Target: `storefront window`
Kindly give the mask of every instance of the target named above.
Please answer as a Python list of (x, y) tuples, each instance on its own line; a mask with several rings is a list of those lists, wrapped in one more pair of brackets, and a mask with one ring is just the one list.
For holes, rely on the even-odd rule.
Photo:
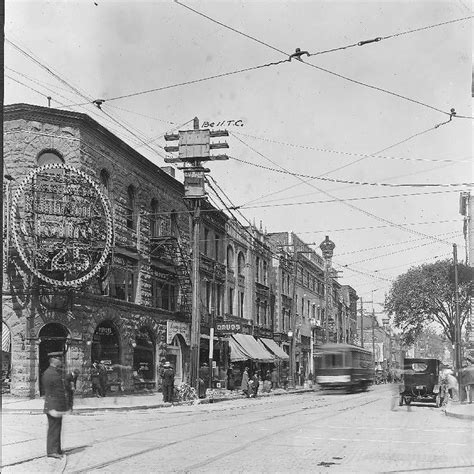
[(133, 369), (139, 378), (145, 380), (155, 380), (155, 345), (150, 329), (143, 327), (137, 331), (135, 338), (135, 345), (133, 356)]

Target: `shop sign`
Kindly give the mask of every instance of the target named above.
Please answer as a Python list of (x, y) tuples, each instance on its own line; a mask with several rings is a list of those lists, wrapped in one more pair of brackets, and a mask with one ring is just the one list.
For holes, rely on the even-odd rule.
[(97, 328), (97, 333), (100, 335), (112, 335), (112, 328), (110, 327), (103, 327), (101, 326)]
[(11, 213), (12, 236), (20, 257), (29, 270), (38, 278), (57, 287), (74, 287), (80, 285), (95, 275), (105, 263), (111, 249), (113, 236), (111, 211), (108, 198), (93, 179), (85, 173), (73, 167), (63, 164), (47, 164), (32, 171), (20, 184), (12, 200)]
[(235, 323), (227, 322), (225, 323), (216, 323), (216, 333), (221, 335), (223, 334), (242, 333), (242, 325), (239, 323)]
[(190, 325), (187, 323), (177, 321), (167, 320), (167, 344), (171, 344), (174, 337), (179, 334), (183, 337), (187, 345), (190, 345), (191, 343)]

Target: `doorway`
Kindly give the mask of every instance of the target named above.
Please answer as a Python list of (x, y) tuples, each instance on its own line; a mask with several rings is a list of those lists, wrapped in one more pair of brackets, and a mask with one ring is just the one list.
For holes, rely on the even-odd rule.
[(64, 368), (66, 349), (67, 351), (66, 342), (69, 334), (67, 328), (61, 324), (57, 323), (48, 323), (40, 330), (39, 335), (40, 340), (39, 349), (39, 383), (40, 395), (44, 395), (44, 390), (42, 384), (42, 376), (44, 372), (49, 366), (49, 353), (63, 354), (62, 360)]

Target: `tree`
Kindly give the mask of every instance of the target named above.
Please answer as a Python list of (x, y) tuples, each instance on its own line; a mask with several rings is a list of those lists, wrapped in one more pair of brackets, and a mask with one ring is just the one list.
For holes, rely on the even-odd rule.
[[(394, 315), (394, 325), (401, 329), (403, 342), (407, 345), (412, 345), (424, 328), (433, 322), (439, 324), (447, 338), (453, 343), (455, 339), (455, 303), (454, 266), (450, 260), (444, 260), (411, 268), (405, 273), (397, 277), (390, 290), (385, 302), (385, 309), (389, 315)], [(469, 297), (473, 288), (473, 269), (460, 263), (458, 269), (458, 278), (460, 319), (461, 327), (465, 324), (469, 313)]]

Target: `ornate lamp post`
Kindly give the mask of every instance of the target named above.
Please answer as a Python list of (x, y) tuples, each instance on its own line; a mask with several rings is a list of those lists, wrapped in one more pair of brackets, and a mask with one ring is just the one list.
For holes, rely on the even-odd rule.
[(324, 330), (324, 342), (329, 342), (329, 312), (331, 304), (330, 291), (330, 271), (332, 263), (333, 252), (336, 245), (326, 236), (324, 241), (319, 246), (322, 252), (325, 263), (324, 271), (325, 289), (325, 307)]

